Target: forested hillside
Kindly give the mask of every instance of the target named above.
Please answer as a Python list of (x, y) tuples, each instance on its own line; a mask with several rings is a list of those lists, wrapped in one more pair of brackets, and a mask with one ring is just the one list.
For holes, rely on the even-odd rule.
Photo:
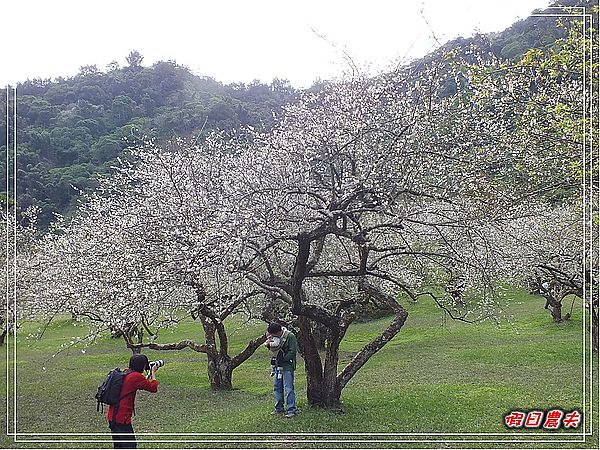
[[(75, 204), (78, 193), (76, 189), (87, 189), (95, 186), (94, 174), (107, 173), (117, 157), (129, 146), (138, 143), (140, 139), (151, 137), (163, 140), (173, 136), (195, 136), (209, 130), (235, 130), (241, 127), (265, 128), (271, 125), (279, 108), (294, 98), (294, 90), (286, 81), (274, 80), (270, 85), (259, 83), (225, 85), (211, 78), (194, 75), (189, 69), (172, 61), (160, 61), (148, 67), (143, 66), (143, 55), (133, 50), (127, 58), (127, 66), (121, 67), (114, 61), (103, 71), (94, 65), (81, 67), (77, 75), (70, 78), (28, 80), (17, 85), (18, 161), (17, 185), (19, 207), (23, 209), (35, 204), (41, 208), (41, 224), (45, 226), (52, 218), (52, 212), (68, 213)], [(6, 145), (0, 148), (2, 155), (2, 184), (4, 185)], [(5, 108), (2, 117), (3, 136), (5, 136)]]
[[(17, 185), (19, 210), (36, 204), (40, 209), (39, 225), (46, 226), (53, 218), (53, 212), (69, 215), (77, 201), (78, 189), (85, 190), (96, 187), (95, 174), (106, 174), (128, 146), (135, 145), (143, 138), (153, 137), (161, 141), (174, 136), (196, 137), (205, 132), (216, 129), (228, 132), (242, 128), (265, 129), (272, 125), (281, 106), (295, 99), (295, 90), (287, 81), (275, 79), (269, 85), (259, 82), (226, 85), (211, 78), (193, 74), (188, 68), (173, 61), (161, 61), (149, 66), (143, 66), (143, 55), (134, 50), (126, 57), (126, 65), (122, 67), (115, 61), (102, 70), (94, 65), (82, 66), (78, 74), (68, 78), (28, 80), (17, 85), (18, 160)], [(505, 31), (466, 39), (456, 39), (426, 58), (436, 58), (449, 48), (464, 49), (475, 39), (486, 39), (491, 52), (497, 57), (509, 60), (517, 58), (530, 48), (547, 47), (561, 36), (562, 28), (556, 28), (556, 17), (530, 17), (516, 23)], [(2, 138), (0, 149), (0, 181), (5, 187), (6, 135), (6, 106), (3, 101), (0, 123)], [(598, 1), (579, 1), (569, 0), (561, 5), (590, 7)], [(448, 94), (452, 93), (452, 81), (448, 86)], [(7, 98), (4, 89), (1, 97)]]

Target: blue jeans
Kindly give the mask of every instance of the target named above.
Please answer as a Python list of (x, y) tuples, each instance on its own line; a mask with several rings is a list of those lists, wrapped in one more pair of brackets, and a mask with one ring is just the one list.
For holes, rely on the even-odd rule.
[(272, 370), (274, 374), (273, 378), (274, 382), (274, 391), (276, 403), (275, 406), (275, 412), (284, 412), (284, 391), (285, 393), (285, 403), (287, 407), (287, 413), (296, 414), (296, 407), (294, 383), (294, 371), (285, 371), (282, 369), (273, 367)]

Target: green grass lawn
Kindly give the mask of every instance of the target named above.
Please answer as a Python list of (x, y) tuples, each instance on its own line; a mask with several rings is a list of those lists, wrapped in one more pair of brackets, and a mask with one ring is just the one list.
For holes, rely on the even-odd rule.
[[(401, 332), (363, 367), (342, 393), (343, 413), (308, 408), (303, 363), (299, 361), (296, 377), (297, 397), (301, 413), (292, 420), (271, 416), (273, 399), (267, 352), (260, 348), (253, 357), (234, 372), (234, 392), (211, 393), (204, 355), (192, 351), (146, 352), (150, 359), (164, 359), (168, 363), (158, 372), (159, 394), (138, 393), (134, 426), (137, 433), (207, 433), (213, 436), (137, 436), (151, 441), (178, 439), (266, 439), (262, 436), (215, 436), (214, 433), (273, 433), (273, 440), (290, 439), (290, 444), (269, 443), (255, 444), (264, 447), (290, 447), (298, 439), (382, 439), (435, 441), (458, 440), (580, 439), (572, 433), (535, 430), (545, 436), (523, 436), (527, 431), (506, 429), (502, 418), (511, 410), (546, 409), (585, 410), (583, 403), (582, 307), (576, 300), (573, 317), (566, 323), (554, 325), (540, 297), (515, 292), (508, 308), (513, 319), (498, 326), (491, 323), (472, 325), (445, 319), (441, 311), (429, 302), (405, 303), (410, 315)], [(121, 340), (105, 337), (90, 347), (73, 349), (53, 357), (63, 342), (85, 334), (87, 329), (64, 320), (51, 325), (40, 342), (25, 337), (37, 327), (31, 324), (19, 331), (17, 342), (17, 432), (22, 433), (59, 433), (44, 439), (83, 439), (66, 433), (106, 433), (107, 425), (103, 416), (96, 412), (94, 395), (108, 370), (117, 366), (125, 367), (130, 354)], [(341, 349), (343, 363), (387, 325), (387, 319), (352, 325)], [(407, 443), (330, 443), (334, 447), (402, 446), (415, 447), (508, 447), (511, 443), (487, 444), (412, 441)], [(241, 349), (249, 339), (263, 332), (263, 323), (244, 328), (232, 322), (232, 352)], [(183, 338), (202, 339), (201, 327), (193, 323), (184, 323), (171, 333), (162, 334), (161, 343)], [(111, 447), (107, 444), (49, 444), (13, 443), (12, 438), (3, 438), (0, 447), (59, 447), (76, 446)], [(515, 447), (595, 448), (593, 443), (521, 443)], [(366, 433), (352, 437), (301, 436), (297, 433)], [(3, 356), (0, 366), (2, 396), (6, 398), (6, 360)], [(179, 443), (172, 446), (225, 446), (221, 443), (203, 444)], [(149, 448), (170, 444), (143, 442), (138, 446)], [(386, 437), (375, 433), (408, 433), (402, 436)], [(88, 439), (105, 439), (109, 436), (89, 436)], [(18, 440), (41, 438), (23, 435)], [(598, 444), (597, 434), (588, 440)], [(486, 436), (471, 433), (499, 433)], [(247, 448), (251, 443), (236, 443)], [(434, 433), (457, 433), (444, 436)]]

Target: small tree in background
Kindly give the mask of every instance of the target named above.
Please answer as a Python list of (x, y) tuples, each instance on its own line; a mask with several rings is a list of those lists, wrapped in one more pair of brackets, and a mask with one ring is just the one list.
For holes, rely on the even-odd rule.
[(140, 52), (136, 50), (132, 50), (126, 58), (127, 65), (131, 68), (140, 68), (142, 64), (144, 58)]

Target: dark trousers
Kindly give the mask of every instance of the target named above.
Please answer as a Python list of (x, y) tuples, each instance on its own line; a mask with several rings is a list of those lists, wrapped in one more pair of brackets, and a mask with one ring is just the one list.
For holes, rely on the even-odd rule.
[[(133, 428), (131, 424), (124, 424), (114, 423), (109, 422), (109, 426), (111, 430), (115, 449), (136, 449), (137, 446), (134, 433)], [(127, 435), (119, 435), (116, 433), (130, 433)]]

